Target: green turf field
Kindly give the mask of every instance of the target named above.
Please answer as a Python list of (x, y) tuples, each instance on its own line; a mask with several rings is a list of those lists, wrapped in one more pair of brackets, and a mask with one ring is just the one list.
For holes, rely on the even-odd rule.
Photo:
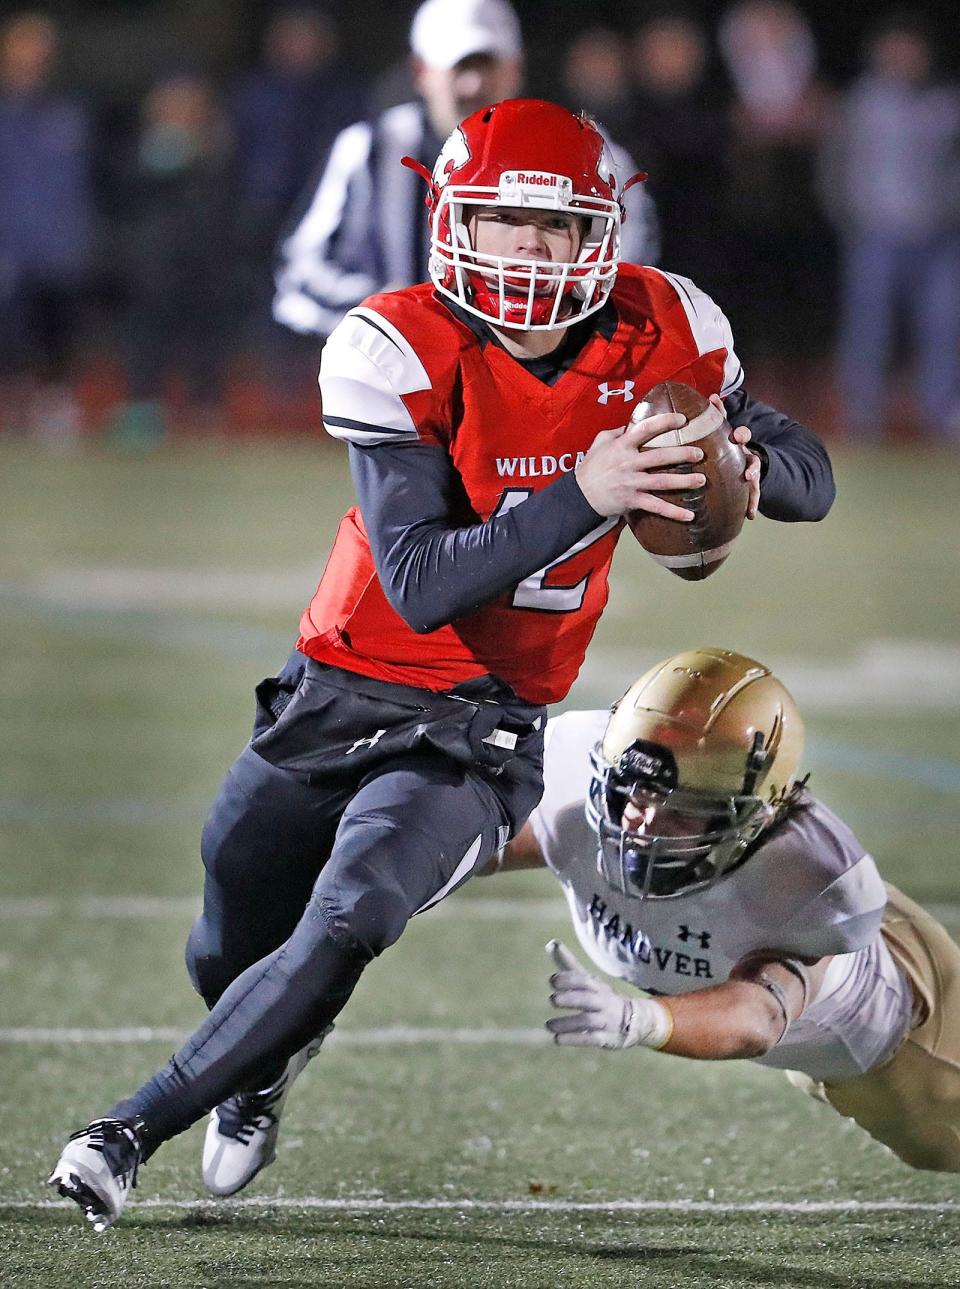
[[(205, 807), (249, 729), (253, 684), (283, 661), (350, 492), (338, 449), (308, 443), (177, 446), (147, 457), (91, 449), (76, 457), (48, 456), (23, 443), (0, 442), (0, 708), (5, 736), (0, 781), (0, 1088), (0, 1283), (36, 1286), (536, 1286), (703, 1286), (920, 1287), (960, 1285), (960, 1180), (911, 1172), (850, 1125), (789, 1087), (780, 1075), (748, 1065), (698, 1065), (652, 1054), (559, 1052), (543, 1042), (547, 938), (565, 932), (564, 908), (546, 874), (479, 880), (413, 925), (398, 946), (368, 970), (334, 1040), (303, 1076), (289, 1104), (278, 1160), (239, 1201), (206, 1204), (199, 1179), (200, 1127), (164, 1148), (142, 1173), (136, 1199), (118, 1227), (98, 1238), (41, 1185), (66, 1135), (149, 1075), (202, 1013), (182, 967), (182, 949), (200, 887), (197, 839)], [(658, 656), (698, 643), (724, 644), (773, 663), (797, 695), (808, 721), (808, 762), (817, 791), (854, 826), (892, 880), (933, 906), (960, 935), (960, 569), (957, 512), (960, 458), (905, 452), (866, 456), (835, 452), (840, 498), (823, 526), (750, 525), (724, 569), (702, 586), (673, 579), (626, 539), (618, 552), (610, 606), (569, 704), (603, 705)]]

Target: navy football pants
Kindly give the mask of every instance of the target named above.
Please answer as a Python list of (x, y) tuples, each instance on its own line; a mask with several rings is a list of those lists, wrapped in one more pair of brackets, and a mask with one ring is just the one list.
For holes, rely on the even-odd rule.
[(429, 907), (458, 886), (518, 829), (539, 798), (543, 710), (481, 697), (496, 681), (471, 682), (452, 696), (382, 684), (311, 663), (295, 685), (258, 691), (261, 709), (253, 740), (229, 771), (203, 831), (204, 905), (187, 947), (188, 970), (211, 1012), (167, 1066), (109, 1114), (145, 1123), (147, 1154), (238, 1090), (267, 1086), (290, 1056), (329, 1025), (348, 1000), (366, 964), (399, 938), (410, 916)]

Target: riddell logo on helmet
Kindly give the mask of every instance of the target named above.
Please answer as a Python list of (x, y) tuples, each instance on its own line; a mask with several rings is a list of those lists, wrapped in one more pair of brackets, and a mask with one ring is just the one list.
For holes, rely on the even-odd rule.
[(509, 204), (540, 204), (548, 202), (554, 205), (558, 202), (570, 202), (573, 197), (573, 185), (570, 178), (556, 173), (539, 171), (505, 171), (501, 176), (499, 187), (499, 199)]

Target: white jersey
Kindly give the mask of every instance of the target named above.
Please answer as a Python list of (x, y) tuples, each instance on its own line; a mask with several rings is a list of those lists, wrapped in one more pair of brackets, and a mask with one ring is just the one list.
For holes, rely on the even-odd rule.
[(569, 712), (548, 722), (543, 797), (530, 822), (548, 864), (562, 884), (582, 949), (604, 971), (650, 993), (677, 994), (724, 982), (737, 962), (753, 950), (775, 950), (802, 957), (833, 957), (817, 995), (761, 1063), (801, 1071), (818, 1080), (833, 1081), (857, 1076), (890, 1057), (911, 1027), (912, 991), (879, 934), (887, 895), (876, 865), (844, 823), (815, 799), (778, 829), (742, 865), (707, 889), (667, 899), (643, 900), (623, 895), (610, 887), (597, 868), (597, 837), (583, 814), (591, 775), (589, 753), (604, 734), (609, 712)]

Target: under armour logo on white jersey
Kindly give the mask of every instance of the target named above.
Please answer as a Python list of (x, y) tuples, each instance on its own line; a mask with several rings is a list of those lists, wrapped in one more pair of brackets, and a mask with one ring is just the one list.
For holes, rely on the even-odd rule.
[(636, 383), (632, 380), (626, 380), (622, 387), (611, 387), (607, 382), (603, 382), (598, 385), (599, 392), (598, 403), (605, 405), (611, 397), (622, 397), (625, 402), (633, 401), (634, 397), (633, 390)]
[(711, 933), (706, 931), (700, 932), (692, 930), (685, 924), (681, 924), (676, 937), (685, 943), (692, 939), (698, 939), (701, 949), (705, 951), (710, 948)]
[(376, 731), (373, 735), (367, 738), (358, 738), (344, 755), (349, 755), (364, 746), (373, 747), (379, 742), (382, 737), (387, 731), (384, 727)]

